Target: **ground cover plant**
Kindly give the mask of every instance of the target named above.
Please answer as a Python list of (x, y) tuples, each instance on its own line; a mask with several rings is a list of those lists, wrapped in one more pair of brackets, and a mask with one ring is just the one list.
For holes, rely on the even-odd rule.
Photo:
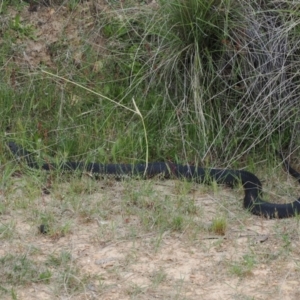
[[(299, 67), (299, 4), (289, 1), (200, 0), (144, 1), (4, 1), (0, 5), (0, 62), (2, 75), (0, 79), (0, 124), (2, 129), (0, 148), (1, 174), (0, 215), (0, 291), (2, 299), (51, 299), (65, 297), (76, 299), (200, 299), (241, 299), (298, 298), (299, 260), (299, 219), (281, 220), (266, 220), (252, 216), (241, 208), (242, 188), (237, 186), (234, 191), (218, 186), (200, 186), (192, 182), (162, 181), (158, 177), (148, 181), (116, 181), (108, 177), (98, 181), (88, 174), (66, 173), (54, 170), (49, 173), (30, 169), (23, 163), (18, 164), (8, 151), (6, 141), (13, 140), (35, 154), (38, 163), (72, 160), (132, 163), (151, 161), (169, 161), (213, 167), (247, 168), (263, 180), (265, 200), (283, 202), (292, 200), (300, 194), (297, 184), (285, 174), (274, 150), (280, 149), (293, 157), (292, 163), (297, 168), (299, 133), (298, 71)], [(46, 225), (47, 232), (40, 234), (40, 224)]]

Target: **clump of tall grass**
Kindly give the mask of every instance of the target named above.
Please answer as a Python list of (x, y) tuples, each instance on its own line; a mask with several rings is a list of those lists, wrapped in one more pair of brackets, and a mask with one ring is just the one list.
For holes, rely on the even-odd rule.
[(160, 62), (161, 70), (161, 80), (165, 82), (167, 96), (177, 111), (178, 125), (182, 127), (182, 139), (192, 149), (198, 149), (203, 157), (209, 154), (221, 155), (228, 160), (237, 159), (252, 149), (274, 150), (274, 147), (284, 147), (294, 145), (299, 141), (298, 127), (299, 101), (297, 101), (299, 90), (299, 41), (300, 25), (299, 4), (288, 1), (275, 1), (213, 0), (209, 1), (199, 0), (175, 0), (164, 4), (163, 13), (167, 12), (168, 20), (166, 24), (170, 30), (164, 39), (170, 43), (163, 51), (169, 52), (168, 58)]
[(300, 21), (297, 4), (286, 1), (268, 1), (266, 5), (260, 1), (226, 1), (176, 0), (170, 2), (168, 11), (171, 30), (180, 38), (173, 51), (178, 51), (176, 70), (173, 69), (173, 78), (168, 74), (170, 81), (179, 78), (181, 91), (176, 90), (177, 97), (183, 99), (176, 106), (182, 112), (180, 124), (184, 127), (182, 139), (191, 140), (189, 136), (191, 126), (194, 127), (194, 137), (192, 145), (202, 152), (203, 156), (213, 153), (236, 159), (253, 148), (257, 148), (275, 150), (271, 147), (294, 145), (299, 138), (299, 112), (300, 106), (297, 98), (299, 91), (299, 45)]
[[(299, 91), (299, 41), (300, 24), (299, 6), (296, 2), (272, 0), (268, 1), (222, 0), (160, 0), (155, 10), (146, 6), (113, 7), (108, 11), (95, 10), (93, 27), (88, 34), (100, 37), (106, 41), (99, 46), (85, 43), (81, 50), (83, 61), (75, 67), (70, 54), (73, 50), (60, 40), (48, 46), (61, 78), (65, 77), (88, 86), (106, 96), (134, 110), (134, 102), (143, 116), (149, 144), (149, 159), (153, 160), (169, 158), (184, 161), (197, 161), (201, 159), (209, 164), (218, 157), (227, 164), (238, 159), (250, 151), (270, 152), (279, 147), (296, 147), (299, 140), (298, 117), (300, 108), (297, 99)], [(25, 99), (17, 94), (15, 101), (8, 97), (9, 104), (1, 107), (10, 109), (3, 119), (3, 127), (10, 127), (12, 132), (22, 140), (29, 136), (36, 144), (39, 139), (65, 156), (83, 153), (84, 157), (92, 149), (98, 149), (91, 155), (91, 159), (100, 161), (143, 159), (146, 147), (142, 123), (130, 110), (124, 111), (117, 106), (74, 86), (66, 88), (56, 82), (54, 78), (42, 76), (38, 72), (29, 76), (29, 80), (24, 83)]]

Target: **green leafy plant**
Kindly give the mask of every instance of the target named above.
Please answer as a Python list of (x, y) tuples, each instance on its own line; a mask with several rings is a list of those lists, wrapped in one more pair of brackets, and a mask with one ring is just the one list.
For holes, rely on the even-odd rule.
[(17, 14), (10, 24), (10, 28), (17, 32), (18, 36), (21, 37), (28, 37), (32, 39), (36, 39), (35, 35), (34, 34), (34, 29), (32, 25), (23, 25), (21, 21), (20, 14)]

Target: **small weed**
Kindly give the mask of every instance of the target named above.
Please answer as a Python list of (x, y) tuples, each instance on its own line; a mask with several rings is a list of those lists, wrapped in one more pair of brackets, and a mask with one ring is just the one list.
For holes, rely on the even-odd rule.
[(167, 276), (166, 272), (160, 268), (160, 269), (154, 272), (153, 273), (151, 277), (152, 277), (152, 284), (155, 289), (159, 284), (163, 283), (166, 280)]
[(52, 278), (52, 274), (50, 270), (47, 270), (43, 272), (39, 275), (39, 280), (47, 284), (51, 283), (50, 282), (51, 276)]
[(18, 299), (17, 294), (14, 288), (12, 288), (11, 291), (11, 296), (13, 300), (17, 300)]
[(36, 40), (36, 38), (34, 34), (34, 28), (30, 25), (24, 25), (21, 23), (20, 16), (21, 15), (17, 14), (10, 24), (10, 28), (14, 30), (17, 33), (19, 38), (28, 37), (34, 40)]
[(236, 275), (240, 277), (251, 275), (251, 272), (254, 267), (256, 263), (256, 261), (253, 255), (247, 255), (249, 254), (245, 255), (244, 255), (241, 261), (231, 264), (230, 269), (231, 273)]
[(57, 267), (58, 266), (63, 266), (69, 263), (72, 257), (70, 253), (65, 251), (63, 251), (59, 254), (61, 255), (52, 255), (54, 254), (49, 255), (49, 256), (46, 262), (46, 265), (51, 266)]
[(184, 220), (183, 216), (179, 215), (180, 216), (175, 216), (172, 218), (171, 225), (172, 229), (176, 231), (182, 231), (184, 227), (183, 228), (184, 224)]
[(133, 284), (128, 288), (127, 293), (127, 294), (131, 296), (131, 297), (135, 297), (143, 293), (145, 288), (144, 288), (141, 286), (137, 284)]
[(210, 227), (210, 230), (214, 233), (218, 235), (225, 235), (227, 227), (227, 221), (225, 217), (218, 217), (214, 218)]

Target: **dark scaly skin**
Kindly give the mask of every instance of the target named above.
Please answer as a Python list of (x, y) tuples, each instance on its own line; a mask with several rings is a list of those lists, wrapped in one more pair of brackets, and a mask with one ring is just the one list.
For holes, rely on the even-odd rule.
[[(85, 171), (97, 175), (105, 175), (112, 176), (116, 178), (121, 178), (124, 176), (130, 176), (150, 178), (158, 174), (163, 174), (164, 178), (168, 178), (172, 177), (185, 179), (199, 183), (209, 183), (214, 180), (217, 184), (225, 184), (231, 187), (240, 182), (243, 186), (245, 194), (243, 204), (245, 209), (249, 210), (252, 214), (269, 218), (286, 218), (296, 216), (300, 210), (300, 198), (293, 202), (285, 204), (280, 204), (270, 203), (262, 200), (262, 185), (259, 179), (253, 174), (247, 171), (242, 170), (220, 169), (213, 169), (177, 164), (162, 162), (156, 162), (147, 164), (138, 164), (134, 165), (128, 164), (104, 164), (98, 163), (68, 162), (62, 163), (58, 165), (46, 163), (40, 166), (36, 162), (33, 154), (13, 142), (9, 142), (8, 147), (17, 159), (23, 158), (30, 168), (41, 169), (48, 171), (56, 169), (72, 171), (77, 170)], [(300, 181), (300, 173), (291, 168), (287, 162), (283, 160), (286, 167), (290, 174)]]

